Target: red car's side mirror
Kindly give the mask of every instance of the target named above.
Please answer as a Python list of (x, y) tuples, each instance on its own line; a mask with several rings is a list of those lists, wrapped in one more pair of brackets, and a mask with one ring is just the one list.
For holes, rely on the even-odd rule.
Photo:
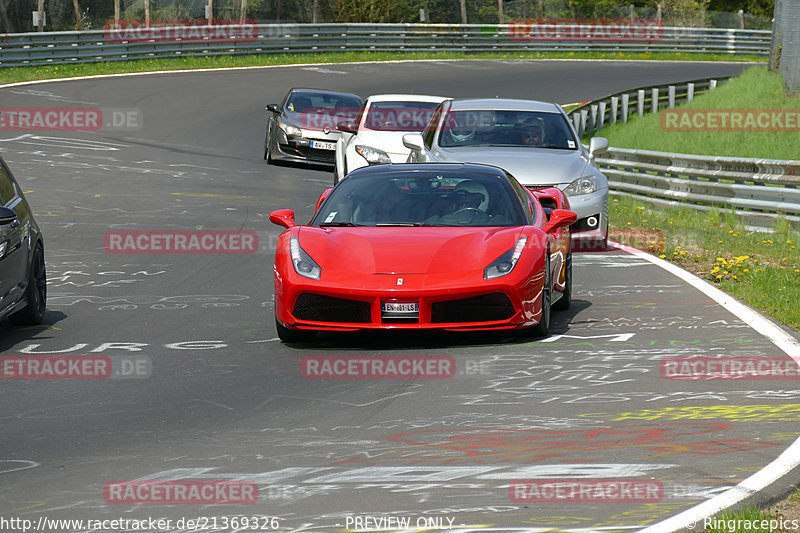
[(295, 220), (295, 216), (293, 211), (289, 209), (282, 209), (271, 212), (269, 216), (269, 220), (273, 223), (288, 229), (292, 227), (296, 226)]
[(315, 214), (317, 212), (324, 201), (332, 190), (334, 188), (328, 188), (321, 194), (317, 202), (315, 210)]
[(577, 221), (577, 214), (572, 211), (561, 209), (555, 209), (551, 212), (549, 220), (543, 229), (547, 234), (559, 228), (569, 226)]

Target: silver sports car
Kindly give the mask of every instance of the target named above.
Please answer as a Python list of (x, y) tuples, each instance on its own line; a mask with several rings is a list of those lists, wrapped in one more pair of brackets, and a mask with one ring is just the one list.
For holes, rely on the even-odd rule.
[(280, 104), (270, 104), (266, 106), (268, 114), (264, 147), (264, 158), (267, 162), (280, 161), (334, 165), (336, 143), (342, 133), (336, 129), (336, 124), (341, 121), (353, 120), (362, 106), (362, 99), (354, 94), (318, 89), (292, 88)]
[(404, 145), (411, 150), (408, 162), (450, 162), (454, 161), (490, 164), (503, 168), (512, 174), (522, 184), (532, 189), (550, 186), (559, 187), (569, 198), (570, 208), (578, 214), (578, 221), (572, 225), (573, 245), (578, 249), (605, 249), (608, 230), (608, 181), (594, 163), (594, 156), (608, 150), (608, 140), (601, 137), (592, 138), (588, 150), (584, 148), (563, 109), (557, 104), (526, 100), (502, 99), (456, 99), (445, 101), (437, 108), (423, 132), (406, 134), (403, 138)]

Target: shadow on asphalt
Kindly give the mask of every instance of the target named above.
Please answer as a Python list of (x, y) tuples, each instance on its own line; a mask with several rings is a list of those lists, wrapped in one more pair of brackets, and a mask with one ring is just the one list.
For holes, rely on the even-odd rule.
[(43, 324), (36, 326), (15, 326), (7, 319), (0, 321), (0, 353), (7, 353), (14, 346), (24, 341), (33, 340), (45, 340), (53, 338), (56, 336), (55, 325), (59, 322), (66, 318), (67, 315), (60, 311), (46, 310)]

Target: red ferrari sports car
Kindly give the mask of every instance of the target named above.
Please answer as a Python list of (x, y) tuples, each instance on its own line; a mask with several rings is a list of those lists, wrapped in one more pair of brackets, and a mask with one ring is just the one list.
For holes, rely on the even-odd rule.
[(349, 331), (372, 329), (500, 330), (513, 328), (539, 337), (548, 334), (551, 308), (562, 309), (569, 307), (572, 278), (569, 225), (577, 220), (561, 190), (553, 188), (528, 191), (505, 171), (495, 166), (456, 163), (390, 164), (365, 167), (352, 172), (334, 188), (326, 190), (319, 199), (314, 216), (308, 225), (296, 225), (291, 209), (272, 211), (270, 221), (288, 229), (279, 236), (274, 266), (276, 328), (280, 339), (288, 343), (309, 340), (318, 330)]

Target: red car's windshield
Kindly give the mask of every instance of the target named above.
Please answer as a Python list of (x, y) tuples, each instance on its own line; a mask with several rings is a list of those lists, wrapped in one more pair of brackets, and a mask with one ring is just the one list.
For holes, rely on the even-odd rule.
[(312, 220), (312, 225), (324, 226), (434, 226), (474, 227), (517, 226), (529, 224), (519, 198), (506, 178), (492, 175), (469, 175), (425, 173), (399, 173), (395, 174), (352, 176), (343, 181), (330, 195)]

